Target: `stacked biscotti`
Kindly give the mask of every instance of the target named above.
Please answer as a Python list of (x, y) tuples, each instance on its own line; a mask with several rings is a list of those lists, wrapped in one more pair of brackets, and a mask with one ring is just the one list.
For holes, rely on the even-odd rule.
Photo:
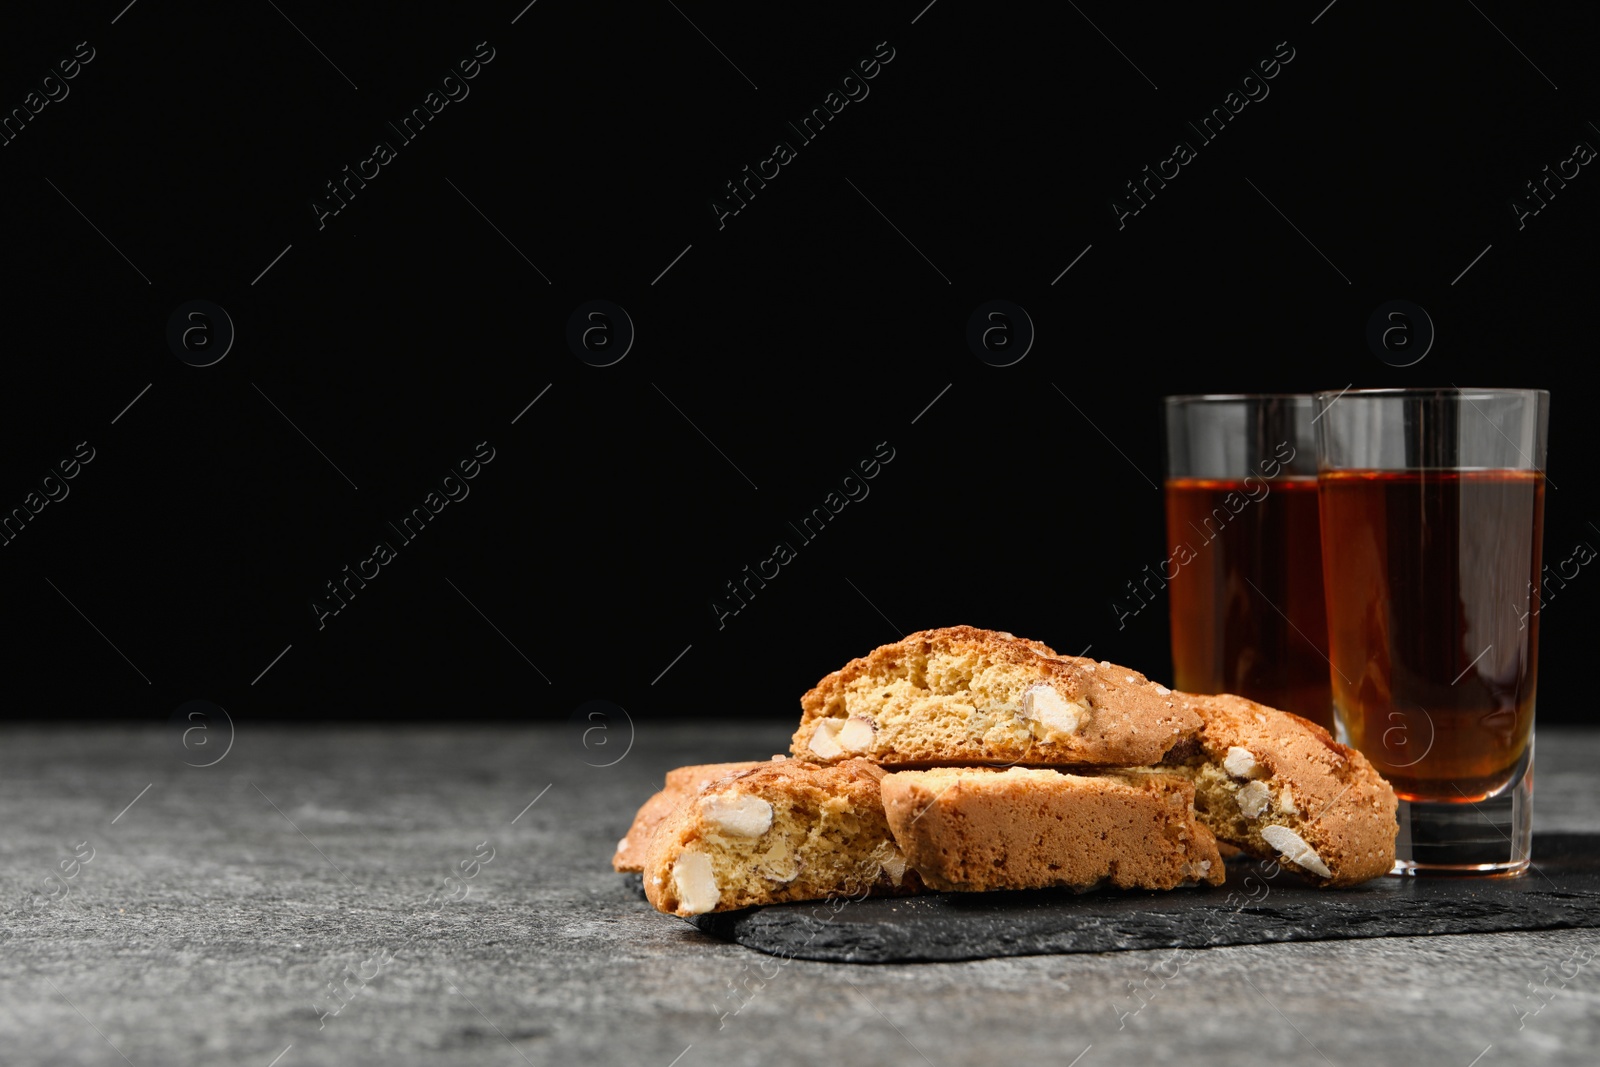
[(1318, 885), (1349, 886), (1390, 871), (1394, 856), (1396, 796), (1365, 758), (1304, 719), (1233, 696), (1202, 696), (1172, 691), (1127, 668), (1058, 653), (1041, 643), (968, 626), (918, 632), (831, 672), (801, 699), (803, 715), (789, 754), (764, 761), (679, 768), (641, 809), (612, 861), (618, 870), (639, 870), (648, 900), (660, 910), (684, 916), (771, 903), (845, 896), (1062, 887), (1081, 891), (1103, 885), (1162, 890), (1225, 880), (1218, 841), (1253, 856), (1278, 860)]

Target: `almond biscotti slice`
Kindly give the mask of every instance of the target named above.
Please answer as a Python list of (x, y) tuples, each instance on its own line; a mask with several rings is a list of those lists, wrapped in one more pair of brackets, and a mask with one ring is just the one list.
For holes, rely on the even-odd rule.
[(851, 760), (830, 767), (787, 759), (720, 779), (703, 792), (684, 798), (650, 839), (642, 877), (648, 901), (660, 911), (687, 916), (764, 904), (850, 896), (899, 894), (921, 891), (921, 881), (907, 866), (889, 830), (880, 793), (881, 769), (863, 760)]
[(686, 795), (698, 793), (715, 781), (730, 774), (751, 770), (765, 765), (765, 761), (746, 761), (681, 767), (668, 771), (665, 776), (663, 789), (652, 795), (639, 809), (628, 832), (619, 842), (613, 857), (613, 868), (619, 872), (642, 872), (647, 847), (654, 831)]
[(799, 758), (828, 762), (859, 756), (887, 766), (987, 763), (1053, 765), (1145, 765), (1159, 763), (1170, 749), (1199, 730), (1199, 716), (1179, 704), (1168, 689), (1131, 670), (1105, 662), (1059, 655), (1049, 646), (1004, 633), (961, 626), (919, 632), (877, 650), (824, 677), (801, 701), (804, 713), (790, 750)]
[(1397, 800), (1393, 790), (1361, 753), (1334, 740), (1325, 729), (1294, 714), (1273, 709), (1234, 695), (1208, 696), (1177, 693), (1181, 703), (1190, 704), (1205, 722), (1197, 743), (1188, 753), (1174, 753), (1172, 762), (1194, 782), (1198, 816), (1220, 839), (1258, 858), (1284, 860), (1321, 885), (1351, 886), (1389, 872), (1394, 862)]
[(1106, 883), (1122, 888), (1169, 889), (1200, 882), (1222, 884), (1226, 873), (1213, 834), (1195, 819), (1193, 786), (1180, 774), (1122, 774), (1113, 771), (1079, 776), (1053, 769), (946, 768), (889, 773), (881, 789), (889, 825), (909, 864), (931, 889), (973, 891), (1062, 887), (1084, 890)]

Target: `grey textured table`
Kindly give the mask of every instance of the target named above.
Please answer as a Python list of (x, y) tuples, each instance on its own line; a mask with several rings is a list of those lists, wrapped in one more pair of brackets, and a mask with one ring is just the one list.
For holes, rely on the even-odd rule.
[[(214, 767), (194, 768), (222, 749), (183, 751), (174, 731), (0, 730), (0, 1064), (238, 1065), (620, 1063), (650, 1065), (902, 1063), (1184, 1064), (1379, 1063), (1491, 1067), (1504, 1063), (1595, 1064), (1600, 1046), (1600, 930), (1324, 942), (881, 966), (784, 961), (707, 938), (682, 921), (652, 913), (608, 868), (610, 853), (636, 807), (670, 765), (766, 755), (786, 743), (783, 728), (644, 726), (620, 763), (593, 768), (623, 752), (625, 724), (606, 748), (579, 748), (576, 728), (280, 731), (240, 726), (232, 750)], [(1600, 735), (1546, 732), (1540, 736), (1535, 832), (1600, 832)]]

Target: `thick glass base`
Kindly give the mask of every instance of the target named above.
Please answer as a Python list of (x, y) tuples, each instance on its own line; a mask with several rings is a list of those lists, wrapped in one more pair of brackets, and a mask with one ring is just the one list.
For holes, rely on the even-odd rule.
[(1532, 754), (1524, 771), (1517, 780), (1498, 795), (1475, 802), (1437, 803), (1400, 800), (1397, 814), (1399, 832), (1396, 843), (1396, 859), (1391, 875), (1449, 875), (1520, 874), (1528, 868), (1531, 855)]

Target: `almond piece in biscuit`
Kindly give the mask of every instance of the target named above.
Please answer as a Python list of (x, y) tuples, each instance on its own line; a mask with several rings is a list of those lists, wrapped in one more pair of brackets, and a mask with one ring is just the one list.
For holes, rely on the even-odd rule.
[(1177, 744), (1196, 735), (1201, 721), (1194, 711), (1182, 707), (1171, 691), (1128, 669), (1106, 662), (1059, 655), (1047, 645), (999, 632), (962, 626), (918, 632), (856, 660), (828, 675), (802, 697), (803, 719), (790, 748), (797, 758), (827, 763), (858, 756), (888, 767), (982, 763), (1087, 766), (1157, 764)]
[(861, 759), (828, 766), (789, 760), (769, 763), (715, 781), (701, 793), (683, 795), (650, 840), (644, 861), (643, 880), (647, 900), (660, 911), (685, 917), (764, 904), (853, 896), (902, 894), (921, 891), (922, 885), (891, 836), (879, 792), (883, 770)]
[(908, 861), (929, 887), (950, 892), (1063, 887), (1084, 890), (1106, 883), (1122, 888), (1167, 889), (1200, 882), (1222, 884), (1226, 871), (1212, 833), (1195, 820), (1193, 786), (1179, 774), (1101, 772), (1087, 775), (1016, 768), (944, 768), (890, 773), (883, 782), (883, 799), (890, 826)]
[(1325, 729), (1291, 713), (1279, 711), (1233, 695), (1206, 696), (1179, 693), (1179, 704), (1192, 706), (1204, 722), (1197, 747), (1185, 757), (1174, 754), (1175, 768), (1194, 781), (1198, 817), (1222, 840), (1255, 857), (1289, 863), (1312, 880), (1330, 886), (1350, 886), (1389, 872), (1394, 863), (1397, 801), (1392, 789), (1361, 753), (1335, 741)]
[(694, 765), (677, 768), (667, 772), (662, 790), (651, 796), (639, 809), (626, 835), (619, 841), (613, 857), (613, 869), (619, 872), (642, 872), (645, 853), (652, 835), (661, 822), (671, 813), (684, 796), (698, 793), (715, 781), (728, 775), (764, 766), (766, 761)]

